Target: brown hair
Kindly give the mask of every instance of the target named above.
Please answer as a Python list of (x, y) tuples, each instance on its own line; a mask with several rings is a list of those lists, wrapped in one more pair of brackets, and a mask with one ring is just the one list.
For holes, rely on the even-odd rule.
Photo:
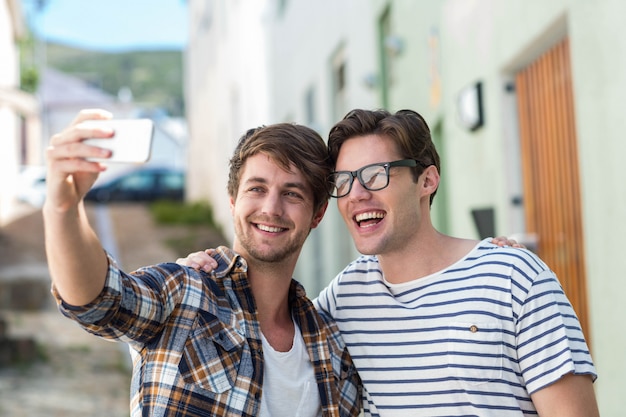
[(289, 123), (280, 123), (251, 129), (241, 137), (230, 161), (230, 169), (227, 190), (232, 199), (236, 197), (240, 181), (241, 171), (247, 159), (259, 153), (266, 154), (281, 167), (288, 170), (292, 164), (301, 171), (313, 193), (315, 211), (321, 208), (329, 199), (330, 184), (328, 180), (332, 167), (325, 143), (318, 133), (306, 126)]
[[(402, 158), (418, 160), (418, 166), (412, 169), (415, 182), (427, 166), (434, 165), (440, 173), (440, 159), (431, 138), (429, 127), (421, 115), (411, 110), (401, 110), (393, 114), (385, 110), (368, 110), (356, 109), (351, 111), (340, 121), (331, 128), (328, 141), (328, 151), (334, 167), (341, 147), (345, 141), (351, 138), (373, 134), (384, 136), (394, 142)], [(430, 197), (431, 205), (436, 191)]]

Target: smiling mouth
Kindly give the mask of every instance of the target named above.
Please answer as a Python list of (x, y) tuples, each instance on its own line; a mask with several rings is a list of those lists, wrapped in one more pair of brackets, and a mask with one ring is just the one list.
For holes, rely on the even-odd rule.
[(265, 232), (274, 233), (279, 233), (284, 231), (288, 229), (278, 227), (265, 225), (261, 224), (256, 224), (256, 227), (261, 230)]
[(354, 217), (354, 221), (358, 224), (359, 227), (370, 227), (374, 225), (379, 223), (385, 216), (385, 212), (366, 212), (364, 213), (358, 214)]

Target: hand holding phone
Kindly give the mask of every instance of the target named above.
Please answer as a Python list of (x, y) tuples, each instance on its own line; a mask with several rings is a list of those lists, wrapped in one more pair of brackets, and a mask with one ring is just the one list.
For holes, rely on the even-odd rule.
[(102, 148), (110, 149), (112, 152), (111, 158), (87, 158), (90, 160), (100, 162), (137, 163), (144, 163), (148, 161), (150, 157), (154, 130), (154, 124), (152, 120), (148, 119), (113, 119), (109, 120), (91, 120), (84, 123), (90, 126), (111, 128), (114, 132), (114, 136), (110, 138), (92, 138), (84, 140), (83, 143)]

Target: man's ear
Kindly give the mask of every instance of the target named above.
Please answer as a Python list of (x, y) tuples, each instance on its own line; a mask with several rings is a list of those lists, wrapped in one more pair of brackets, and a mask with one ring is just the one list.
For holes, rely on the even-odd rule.
[(430, 195), (434, 193), (437, 189), (440, 181), (440, 177), (437, 168), (433, 165), (429, 165), (424, 171), (421, 176), (422, 184), (422, 195)]
[(235, 201), (233, 197), (231, 196), (229, 196), (229, 206), (230, 208), (231, 216), (234, 215), (234, 211)]
[(312, 220), (311, 227), (311, 229), (316, 228), (322, 220), (328, 206), (328, 202), (325, 202), (315, 214)]

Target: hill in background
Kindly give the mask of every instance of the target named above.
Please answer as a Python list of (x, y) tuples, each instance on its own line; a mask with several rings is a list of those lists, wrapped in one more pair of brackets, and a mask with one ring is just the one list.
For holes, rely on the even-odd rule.
[(132, 93), (133, 101), (143, 107), (151, 109), (164, 109), (170, 116), (184, 116), (183, 75), (183, 51), (177, 50), (164, 50), (132, 51), (115, 53), (83, 50), (57, 44), (46, 44), (46, 62), (47, 66), (83, 79), (106, 92), (116, 96), (121, 89), (127, 87)]

